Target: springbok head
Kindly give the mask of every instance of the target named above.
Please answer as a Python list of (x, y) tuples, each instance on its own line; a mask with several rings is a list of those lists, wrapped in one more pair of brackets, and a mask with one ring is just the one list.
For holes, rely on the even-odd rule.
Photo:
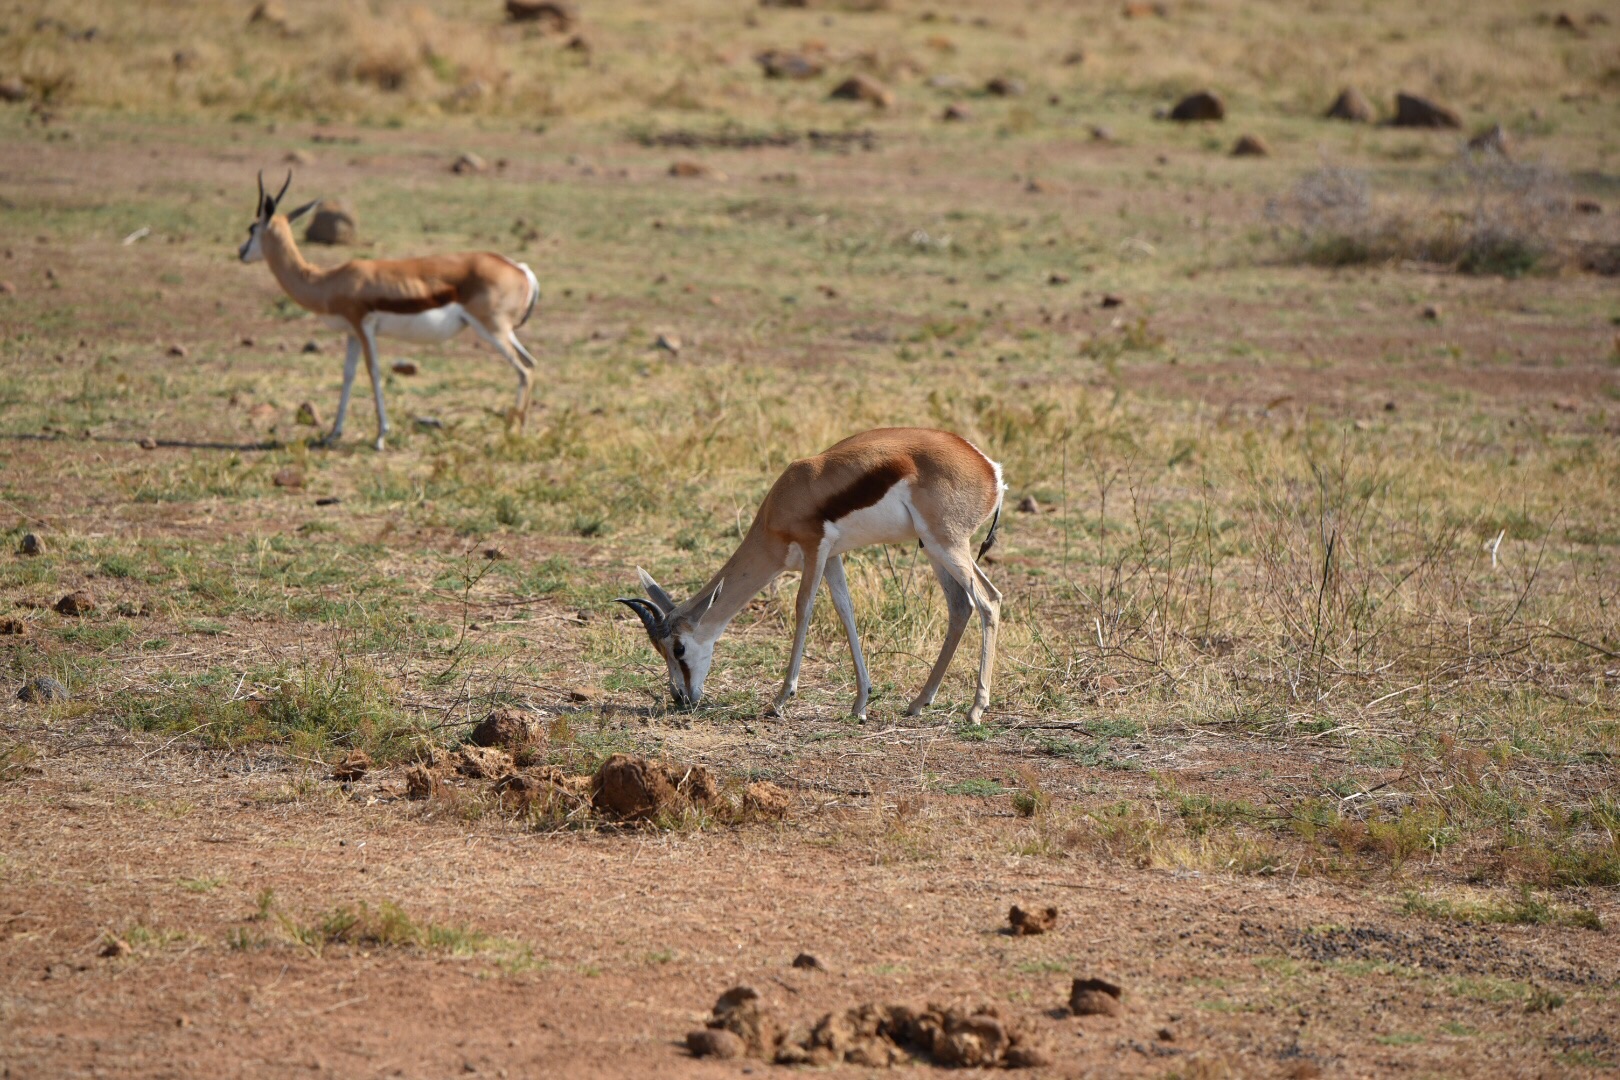
[[(256, 208), (256, 217), (249, 227), (249, 237), (239, 250), (240, 262), (253, 263), (263, 259), (262, 238), (290, 184), (293, 175), (290, 170), (280, 191), (273, 197), (266, 195), (261, 171), (258, 176), (258, 194)], [(295, 222), (320, 204), (318, 199), (298, 208), (286, 216), (289, 222)]]
[(670, 690), (677, 707), (688, 708), (695, 706), (702, 698), (704, 683), (712, 663), (714, 646), (719, 634), (705, 632), (700, 623), (720, 594), (722, 582), (716, 585), (707, 598), (684, 613), (662, 587), (644, 570), (638, 567), (637, 572), (649, 599), (619, 597), (616, 602), (624, 604), (638, 615), (654, 647), (665, 660), (668, 668)]

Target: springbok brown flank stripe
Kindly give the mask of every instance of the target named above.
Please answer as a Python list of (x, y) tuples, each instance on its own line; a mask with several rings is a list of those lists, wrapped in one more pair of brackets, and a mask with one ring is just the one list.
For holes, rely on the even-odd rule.
[(371, 305), (373, 310), (386, 313), (406, 315), (416, 314), (441, 307), (457, 301), (458, 295), (454, 287), (437, 291), (429, 296), (409, 298), (383, 298), (373, 301)]
[(848, 487), (827, 497), (816, 510), (823, 522), (836, 521), (855, 511), (874, 505), (881, 500), (897, 482), (914, 478), (917, 472), (913, 459), (908, 456), (889, 459), (879, 466), (865, 473)]

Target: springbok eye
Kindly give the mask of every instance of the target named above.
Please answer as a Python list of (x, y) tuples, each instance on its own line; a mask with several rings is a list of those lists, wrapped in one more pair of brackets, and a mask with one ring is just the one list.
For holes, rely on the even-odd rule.
[(677, 639), (674, 643), (672, 649), (673, 655), (678, 659), (684, 657), (685, 649), (684, 643)]

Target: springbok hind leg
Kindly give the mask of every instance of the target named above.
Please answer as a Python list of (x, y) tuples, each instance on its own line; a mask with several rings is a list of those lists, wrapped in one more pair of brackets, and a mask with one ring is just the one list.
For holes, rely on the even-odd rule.
[(947, 601), (948, 615), (948, 627), (941, 651), (924, 686), (907, 710), (908, 715), (917, 715), (932, 703), (957, 649), (966, 626), (975, 608), (974, 602), (965, 588), (938, 559), (930, 553), (930, 560)]
[(510, 364), (517, 374), (519, 382), (513, 409), (508, 414), (508, 424), (515, 423), (520, 435), (524, 431), (533, 381), (533, 364), (510, 330), (498, 326), (496, 333), (489, 330), (476, 320), (469, 317), (466, 321), (472, 326), (476, 334)]

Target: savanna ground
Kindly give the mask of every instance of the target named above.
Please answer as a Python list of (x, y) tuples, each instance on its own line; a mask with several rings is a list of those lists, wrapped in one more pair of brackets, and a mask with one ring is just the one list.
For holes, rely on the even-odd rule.
[[(1620, 1065), (1620, 796), (1620, 343), (1618, 339), (1620, 26), (1514, 2), (1318, 5), (1203, 0), (1128, 19), (1112, 4), (585, 4), (584, 39), (503, 24), (496, 3), (278, 5), (252, 25), (247, 4), (10, 3), (0, 6), (0, 79), (18, 78), (28, 100), (0, 109), (0, 528), (0, 669), (0, 1057), (8, 1075), (731, 1075), (766, 1064), (690, 1060), (679, 1042), (723, 989), (746, 981), (796, 1019), (870, 1000), (988, 1000), (1045, 1028), (1061, 1075), (1599, 1075)], [(800, 696), (784, 720), (764, 716), (785, 662), (793, 582), (758, 598), (724, 638), (703, 708), (674, 713), (638, 622), (616, 604), (641, 564), (681, 596), (723, 561), (779, 468), (852, 432), (883, 423), (948, 426), (1003, 462), (1011, 491), (990, 573), (1008, 598), (990, 722), (967, 728), (976, 629), (932, 711), (903, 716), (944, 630), (939, 593), (916, 550), (866, 551), (850, 571), (877, 691), (866, 726), (845, 718), (854, 683), (831, 605), (819, 605)], [(296, 407), (335, 408), (342, 346), (280, 296), (265, 267), (237, 265), (258, 171), (302, 153), (289, 199), (347, 199), (369, 256), (490, 247), (534, 265), (545, 295), (523, 336), (544, 370), (527, 435), (507, 431), (510, 372), (467, 340), (442, 349), (385, 346), (422, 373), (386, 376), (395, 435), (375, 454), (363, 387), (341, 447), (316, 449)], [(509, 808), (476, 783), (405, 800), (405, 764), (458, 741), (495, 705), (526, 711), (544, 731), (542, 759), (584, 770), (619, 750), (706, 764), (732, 786), (767, 778), (793, 794), (784, 821), (729, 826), (694, 814), (638, 829)], [(1439, 96), (1463, 112), (1464, 132), (1412, 131), (1319, 118), (1347, 82), (1386, 112), (1398, 88)], [(1063, 1016), (1071, 976), (1119, 978), (1128, 1008), (1118, 1019)], [(1173, 126), (1152, 111), (1206, 85), (1227, 96), (1225, 124)], [(750, 57), (768, 47), (809, 49), (828, 69), (810, 81), (765, 81)], [(886, 111), (825, 98), (848, 73), (875, 73), (897, 94)], [(1059, 906), (1058, 930), (1034, 939), (1000, 935), (1008, 904)], [(70, 702), (24, 705), (15, 688), (41, 674), (67, 684)], [(1500, 121), (1514, 157), (1462, 152), (1466, 135)], [(376, 765), (352, 785), (328, 780), (332, 763), (361, 748)], [(1270, 158), (1229, 157), (1241, 132), (1265, 137)], [(87, 617), (51, 609), (75, 589), (96, 597)], [(979, 91), (996, 74), (1026, 80), (1014, 98)], [(484, 174), (449, 172), (463, 150), (488, 159)], [(724, 174), (671, 178), (676, 159)], [(801, 949), (829, 970), (790, 968)]]

